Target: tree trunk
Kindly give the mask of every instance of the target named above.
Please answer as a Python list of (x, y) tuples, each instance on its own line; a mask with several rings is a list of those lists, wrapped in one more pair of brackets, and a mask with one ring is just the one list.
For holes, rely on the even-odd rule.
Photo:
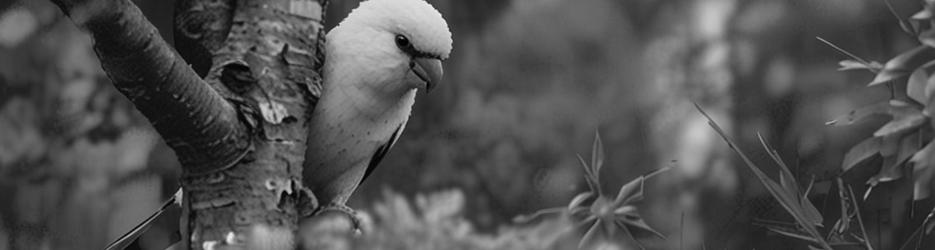
[(127, 0), (53, 0), (70, 18), (93, 35), (94, 46), (103, 68), (115, 85), (151, 123), (176, 154), (183, 167), (181, 182), (184, 194), (181, 229), (183, 244), (192, 249), (224, 247), (252, 249), (292, 249), (300, 212), (314, 207), (314, 199), (301, 183), (308, 115), (320, 92), (319, 70), (322, 62), (319, 40), (322, 36), (323, 0), (180, 0), (175, 13), (177, 45), (181, 56), (166, 43), (133, 3)]

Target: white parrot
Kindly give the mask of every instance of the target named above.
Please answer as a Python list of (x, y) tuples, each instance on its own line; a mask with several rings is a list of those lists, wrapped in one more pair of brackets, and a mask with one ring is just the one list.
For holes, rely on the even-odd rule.
[[(345, 19), (327, 34), (323, 91), (310, 119), (307, 151), (303, 174), (304, 182), (313, 192), (321, 205), (317, 211), (336, 210), (348, 214), (358, 230), (360, 221), (355, 212), (344, 204), (358, 185), (371, 173), (402, 133), (415, 100), (417, 89), (431, 90), (442, 78), (441, 60), (447, 59), (452, 48), (452, 37), (446, 22), (438, 11), (423, 0), (370, 0), (363, 2)], [(147, 230), (152, 222), (180, 198), (173, 196), (157, 212), (109, 245), (106, 249), (122, 249), (129, 245)]]
[(335, 210), (347, 213), (351, 218), (355, 227), (359, 227), (359, 220), (354, 212), (344, 204), (361, 182), (369, 176), (401, 134), (409, 117), (418, 89), (431, 90), (442, 78), (441, 61), (447, 58), (452, 48), (452, 38), (447, 24), (439, 12), (424, 0), (370, 0), (362, 2), (337, 26), (327, 33), (326, 52), (323, 76), (324, 82), (321, 97), (310, 118), (308, 145), (304, 167), (304, 182), (313, 192), (321, 205), (318, 211)]

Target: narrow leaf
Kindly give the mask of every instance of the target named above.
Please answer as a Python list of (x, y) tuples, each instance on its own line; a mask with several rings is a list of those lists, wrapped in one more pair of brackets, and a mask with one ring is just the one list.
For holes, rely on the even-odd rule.
[(928, 63), (934, 64), (930, 67), (934, 70), (930, 71), (929, 72), (928, 77), (925, 83), (924, 90), (924, 97), (923, 101), (920, 101), (920, 103), (924, 104), (932, 102), (933, 92), (935, 92), (935, 61), (933, 61)]
[(612, 206), (615, 207), (619, 207), (620, 205), (627, 204), (633, 201), (637, 201), (642, 200), (642, 196), (644, 180), (644, 176), (640, 176), (626, 184), (621, 187), (616, 198)]
[(761, 145), (767, 153), (780, 168), (780, 184), (788, 193), (793, 194), (799, 194), (798, 190), (798, 186), (794, 179), (793, 175), (791, 173), (788, 169), (788, 167), (774, 149), (770, 147), (760, 133), (757, 133), (757, 137), (761, 144)]
[(587, 244), (591, 242), (596, 235), (600, 230), (600, 223), (599, 221), (595, 221), (592, 225), (586, 232), (582, 238), (579, 242), (578, 249), (583, 249)]
[(781, 228), (777, 227), (767, 226), (766, 228), (771, 231), (782, 235), (802, 240), (807, 241), (811, 243), (818, 243), (817, 239), (808, 235), (795, 232)]
[(875, 155), (879, 155), (881, 144), (881, 139), (878, 137), (870, 137), (859, 143), (853, 147), (845, 154), (844, 159), (842, 163), (842, 170), (846, 172), (852, 168), (859, 163)]
[(873, 136), (878, 137), (888, 136), (893, 135), (904, 133), (910, 130), (916, 129), (926, 122), (927, 118), (920, 112), (915, 113), (911, 114), (905, 114), (905, 116), (900, 116), (894, 117), (894, 119), (886, 124), (876, 131), (874, 132)]
[(897, 19), (899, 24), (903, 31), (912, 36), (915, 36), (916, 34), (915, 30), (911, 28), (911, 26), (902, 18), (898, 15), (895, 10), (890, 3), (889, 0), (884, 0), (884, 2), (890, 11), (893, 16)]
[(907, 95), (914, 100), (919, 103), (923, 104), (928, 103), (928, 95), (926, 91), (930, 78), (935, 70), (935, 61), (930, 61), (915, 70), (914, 69), (908, 80), (907, 87)]
[(771, 157), (780, 167), (780, 183), (784, 190), (784, 193), (788, 195), (796, 207), (801, 210), (801, 214), (803, 215), (805, 220), (817, 226), (821, 226), (823, 219), (821, 215), (810, 201), (799, 191), (799, 187), (787, 165), (781, 158), (776, 150), (768, 145), (764, 138), (758, 133), (757, 134), (758, 138), (764, 148)]
[(591, 169), (580, 154), (578, 154), (577, 157), (580, 163), (583, 167), (585, 171), (585, 176), (586, 182), (591, 192), (598, 194), (598, 196), (603, 196), (599, 185), (597, 176), (592, 173)]
[(879, 63), (875, 62), (871, 62), (857, 56), (824, 39), (820, 37), (815, 37), (820, 41), (831, 47), (837, 51), (851, 58), (861, 64), (865, 65), (865, 67), (875, 73), (882, 69), (882, 67)]
[(920, 11), (911, 16), (911, 19), (920, 20), (924, 20), (931, 19), (932, 17), (932, 12), (927, 9), (924, 9)]
[(818, 210), (810, 200), (806, 197), (801, 197), (800, 202), (800, 206), (802, 207), (806, 220), (811, 222), (817, 226), (822, 226), (823, 220), (824, 218)]
[(851, 222), (851, 204), (849, 199), (856, 199), (856, 197), (850, 196), (847, 193), (845, 187), (841, 178), (837, 178), (836, 181), (838, 188), (838, 192), (840, 204), (840, 210), (841, 217), (833, 228), (835, 228), (834, 232), (839, 234), (844, 232), (848, 229)]
[(559, 214), (566, 211), (564, 207), (555, 207), (553, 208), (549, 208), (536, 211), (532, 214), (526, 215), (520, 215), (513, 218), (514, 223), (526, 223), (545, 215), (555, 214)]
[(922, 32), (918, 35), (918, 38), (919, 42), (927, 46), (931, 47), (935, 47), (935, 30), (926, 30)]
[[(866, 230), (865, 224), (863, 222), (856, 199), (857, 199), (854, 193), (852, 188), (848, 185), (848, 196), (851, 203), (851, 207), (853, 207), (855, 215), (858, 221), (863, 237), (861, 240), (865, 245), (866, 249), (873, 250), (873, 248), (869, 240), (869, 236)], [(843, 183), (842, 179), (838, 178), (839, 183)]]
[(922, 45), (907, 51), (893, 58), (884, 64), (884, 67), (868, 85), (869, 86), (873, 86), (884, 83), (909, 74), (917, 67), (935, 58), (935, 49)]
[(932, 184), (932, 179), (935, 178), (935, 169), (932, 165), (935, 161), (935, 143), (929, 142), (926, 146), (914, 154), (910, 160), (913, 164), (913, 175), (914, 189), (913, 200), (919, 200), (927, 198), (931, 193), (933, 187)]
[(777, 199), (780, 203), (796, 220), (809, 234), (822, 241), (819, 242), (824, 249), (832, 249), (827, 243), (823, 241), (820, 234), (814, 226), (814, 222), (806, 218), (802, 211), (799, 203), (788, 194), (782, 192), (782, 187), (770, 179), (766, 174), (762, 172), (756, 164), (751, 161), (747, 155), (740, 150), (733, 141), (708, 114), (707, 115), (696, 102), (695, 106), (703, 116), (707, 118), (709, 124), (721, 137), (730, 147), (734, 152), (738, 154), (748, 168), (752, 171), (759, 181), (763, 184), (773, 197)]
[(638, 216), (636, 207), (632, 205), (627, 205), (619, 207), (613, 211), (615, 215), (626, 216)]
[(580, 206), (574, 208), (569, 211), (569, 214), (573, 216), (578, 216), (582, 214), (590, 211), (590, 207), (584, 206)]
[(839, 66), (838, 71), (859, 70), (867, 70), (875, 73), (882, 69), (883, 66), (879, 62), (871, 61), (866, 64), (858, 61), (847, 59), (849, 60), (845, 60), (839, 61)]
[(599, 177), (600, 173), (600, 169), (602, 168), (604, 161), (604, 150), (602, 142), (599, 131), (595, 131), (595, 136), (592, 148), (592, 157), (591, 162), (592, 172), (594, 175)]
[(935, 215), (935, 208), (932, 209), (932, 210), (927, 216), (923, 223), (924, 226), (925, 224), (925, 234), (927, 235), (931, 233), (935, 227), (935, 221), (932, 220)]
[[(887, 112), (893, 119), (874, 133), (874, 136), (886, 137), (887, 136), (895, 136), (917, 128), (927, 121), (926, 117), (919, 108), (919, 106), (900, 100), (889, 100), (889, 107)], [(885, 152), (880, 152), (885, 154)]]
[(879, 183), (892, 181), (900, 179), (903, 177), (903, 173), (902, 168), (905, 164), (915, 153), (919, 151), (919, 145), (917, 139), (918, 137), (916, 133), (898, 138), (899, 142), (897, 152), (884, 158), (883, 164), (879, 172), (868, 180), (868, 183), (875, 186)]
[(593, 196), (593, 192), (585, 192), (577, 195), (570, 201), (568, 207), (566, 208), (570, 211), (574, 210), (574, 208), (578, 207), (585, 201)]
[(850, 125), (862, 120), (870, 116), (875, 115), (884, 115), (889, 114), (890, 108), (888, 102), (881, 102), (869, 105), (851, 111), (847, 114), (838, 117), (833, 120), (825, 123), (826, 125), (833, 126), (839, 126)]
[(648, 225), (642, 218), (638, 217), (635, 219), (629, 218), (625, 219), (619, 218), (615, 218), (615, 223), (619, 226), (624, 227), (631, 232), (635, 230), (646, 232), (654, 235), (662, 239), (666, 239), (665, 235), (659, 232)]

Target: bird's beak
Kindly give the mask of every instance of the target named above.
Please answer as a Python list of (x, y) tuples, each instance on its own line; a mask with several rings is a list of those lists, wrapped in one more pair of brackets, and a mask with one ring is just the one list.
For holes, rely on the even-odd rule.
[(441, 64), (441, 60), (434, 58), (413, 58), (410, 69), (415, 75), (425, 82), (425, 88), (426, 92), (430, 92), (437, 83), (441, 80), (443, 73), (442, 65)]

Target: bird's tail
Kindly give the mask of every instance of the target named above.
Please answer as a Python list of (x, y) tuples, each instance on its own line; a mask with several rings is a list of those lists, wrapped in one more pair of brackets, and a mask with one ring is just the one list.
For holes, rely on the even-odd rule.
[(172, 205), (179, 205), (181, 200), (182, 191), (180, 188), (175, 194), (162, 204), (162, 206), (155, 212), (128, 232), (123, 235), (108, 245), (105, 249), (108, 250), (123, 250), (129, 246), (151, 227), (152, 223), (164, 213), (168, 209), (172, 207)]

